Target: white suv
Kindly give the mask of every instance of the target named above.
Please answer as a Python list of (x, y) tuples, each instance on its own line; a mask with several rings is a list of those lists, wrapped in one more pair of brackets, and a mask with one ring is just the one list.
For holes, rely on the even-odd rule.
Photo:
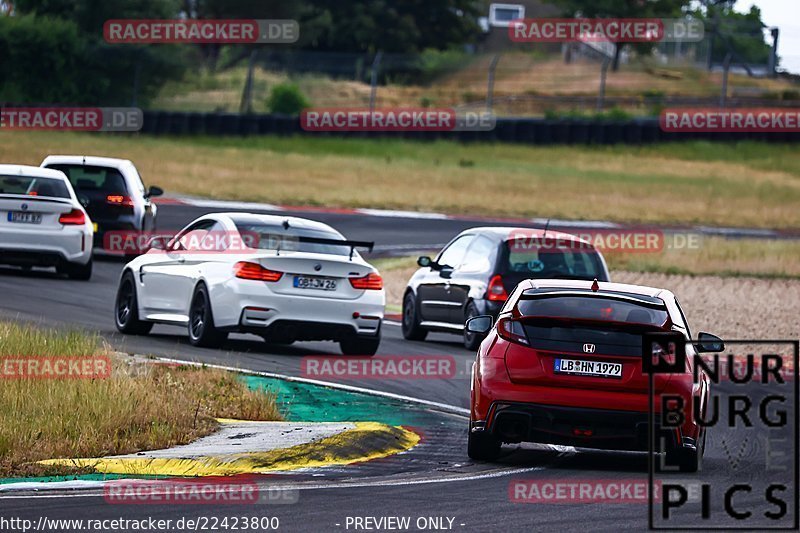
[(40, 166), (61, 171), (67, 176), (94, 224), (95, 240), (93, 244), (97, 247), (104, 247), (104, 238), (108, 232), (135, 233), (141, 232), (148, 233), (156, 230), (157, 208), (150, 200), (164, 193), (161, 189), (154, 186), (146, 189), (138, 171), (130, 160), (91, 156), (67, 155), (52, 155), (45, 158)]

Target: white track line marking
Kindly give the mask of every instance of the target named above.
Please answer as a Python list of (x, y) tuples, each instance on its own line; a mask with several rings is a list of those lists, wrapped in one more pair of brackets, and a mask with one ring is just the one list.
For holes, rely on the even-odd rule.
[[(284, 484), (271, 486), (267, 485), (268, 491), (313, 490), (320, 490), (377, 487), (395, 487), (482, 480), (490, 479), (543, 470), (544, 466), (518, 468), (509, 470), (498, 470), (482, 474), (476, 474), (458, 477), (457, 476), (411, 480), (404, 480), (388, 481), (384, 479), (364, 482), (319, 484), (314, 485)], [(0, 492), (0, 500), (7, 499), (60, 498), (90, 498), (104, 496), (101, 492), (87, 491), (80, 494), (5, 495)], [(219, 493), (230, 489), (220, 488)]]
[(190, 206), (218, 209), (239, 209), (243, 210), (248, 209), (268, 211), (285, 211), (283, 207), (271, 204), (255, 202), (244, 202), (220, 200), (185, 198), (178, 197), (174, 199)]

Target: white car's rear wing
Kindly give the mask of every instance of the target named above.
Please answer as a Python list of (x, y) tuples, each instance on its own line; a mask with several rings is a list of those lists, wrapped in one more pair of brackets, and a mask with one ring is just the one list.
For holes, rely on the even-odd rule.
[(346, 246), (350, 248), (350, 261), (352, 259), (355, 248), (364, 248), (371, 252), (374, 247), (374, 242), (364, 241), (343, 240), (322, 238), (302, 236), (298, 236), (294, 238), (299, 242), (318, 244), (323, 244), (339, 246)]

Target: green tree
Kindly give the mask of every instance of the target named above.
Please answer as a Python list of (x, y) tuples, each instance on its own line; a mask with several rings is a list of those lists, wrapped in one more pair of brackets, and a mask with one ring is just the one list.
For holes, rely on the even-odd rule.
[(3, 81), (0, 91), (0, 100), (17, 103), (75, 102), (80, 98), (81, 85), (75, 74), (83, 67), (86, 56), (85, 42), (80, 38), (77, 26), (72, 21), (28, 16), (0, 17), (0, 77)]
[[(180, 13), (192, 19), (289, 19), (298, 20), (306, 6), (305, 0), (296, 0), (288, 2), (284, 0), (181, 0)], [(199, 44), (198, 46), (209, 70), (215, 71), (223, 45), (218, 43)], [(247, 53), (241, 53), (243, 58)]]
[(290, 83), (283, 83), (274, 86), (271, 91), (267, 103), (270, 112), (292, 115), (296, 115), (312, 105), (306, 98), (301, 91), (298, 86)]
[(429, 48), (442, 49), (475, 41), (480, 34), (477, 18), (481, 15), (481, 3), (470, 0), (407, 0), (403, 1), (379, 0), (309, 0), (301, 15), (301, 42), (304, 47), (342, 52), (362, 52), (373, 53), (380, 50), (390, 53), (417, 53)]
[[(558, 0), (547, 0), (564, 8), (565, 15), (570, 17), (579, 16), (589, 18), (673, 18), (680, 17), (684, 9), (690, 4), (692, 0)], [(617, 45), (612, 65), (612, 70), (618, 70), (620, 54), (623, 46)]]
[[(19, 102), (62, 103), (100, 105), (129, 105), (135, 100), (139, 104), (155, 94), (167, 80), (182, 76), (186, 47), (170, 45), (146, 46), (109, 44), (104, 41), (103, 25), (109, 19), (146, 18), (175, 18), (179, 12), (179, 2), (175, 0), (18, 0), (13, 4), (17, 16), (6, 17), (7, 33), (2, 45), (5, 51), (3, 69), (14, 79), (28, 79), (31, 89), (9, 101)], [(15, 90), (13, 84), (4, 91), (11, 95)], [(40, 65), (50, 65), (43, 69)]]
[(15, 0), (14, 6), (17, 13), (43, 15), (73, 21), (88, 38), (103, 39), (103, 25), (107, 20), (116, 19), (166, 19), (178, 17), (180, 9), (180, 0)]
[(753, 5), (747, 13), (736, 12), (733, 7), (734, 3), (726, 0), (721, 2), (710, 1), (696, 11), (696, 15), (704, 20), (711, 43), (711, 62), (722, 62), (729, 52), (734, 61), (750, 64), (767, 64), (772, 47), (765, 41), (764, 34), (765, 25), (761, 19), (761, 10)]

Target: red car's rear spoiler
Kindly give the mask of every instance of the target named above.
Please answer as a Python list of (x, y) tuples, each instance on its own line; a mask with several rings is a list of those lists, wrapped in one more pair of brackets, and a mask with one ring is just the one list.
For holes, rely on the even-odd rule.
[(528, 315), (524, 316), (520, 314), (518, 309), (515, 307), (512, 312), (513, 317), (523, 322), (533, 322), (537, 321), (550, 322), (559, 322), (563, 323), (599, 326), (607, 326), (619, 328), (627, 328), (654, 331), (670, 331), (672, 327), (672, 322), (669, 316), (664, 324), (657, 325), (646, 323), (642, 323), (622, 321), (592, 319), (552, 316)]

